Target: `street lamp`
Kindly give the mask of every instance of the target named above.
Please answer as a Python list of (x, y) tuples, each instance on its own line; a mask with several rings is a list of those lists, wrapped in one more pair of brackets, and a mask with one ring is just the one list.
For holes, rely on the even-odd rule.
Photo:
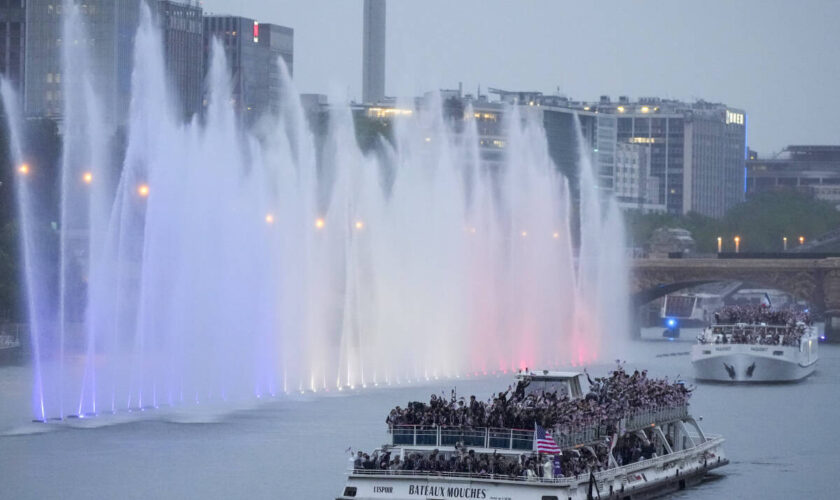
[(734, 237), (735, 247), (735, 252), (739, 254), (740, 239), (741, 241), (740, 236), (736, 236)]
[(787, 242), (788, 240), (786, 236), (784, 237), (783, 238), (783, 250), (786, 251), (787, 249)]
[(802, 245), (803, 245), (805, 241), (805, 237), (803, 236), (799, 236), (799, 244)]
[(364, 224), (363, 221), (360, 220), (355, 222), (355, 227), (357, 230), (361, 230), (364, 228)]
[(137, 191), (138, 195), (144, 198), (149, 196), (149, 186), (146, 184), (142, 184), (138, 186)]
[(319, 218), (316, 219), (315, 224), (316, 229), (323, 229), (325, 226), (325, 221), (324, 219), (319, 217)]
[(82, 177), (83, 182), (86, 184), (91, 184), (93, 180), (93, 176), (91, 172), (85, 172)]
[(272, 213), (268, 213), (265, 217), (265, 222), (268, 224), (273, 224), (274, 222), (274, 216)]
[(718, 236), (717, 239), (717, 252), (720, 253), (722, 252), (722, 237)]
[(29, 174), (30, 170), (29, 165), (25, 163), (23, 163), (18, 167), (18, 171), (20, 174), (25, 176)]

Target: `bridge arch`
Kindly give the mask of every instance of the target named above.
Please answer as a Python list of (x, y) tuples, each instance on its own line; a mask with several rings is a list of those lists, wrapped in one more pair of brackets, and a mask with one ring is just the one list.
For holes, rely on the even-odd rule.
[(634, 267), (631, 279), (631, 300), (634, 305), (640, 306), (662, 296), (687, 288), (707, 283), (726, 281), (740, 281), (762, 287), (777, 289), (788, 293), (798, 299), (807, 301), (818, 310), (823, 310), (824, 298), (821, 270), (811, 262), (785, 260), (780, 263), (776, 261), (749, 261), (737, 259), (671, 259), (673, 260), (638, 262)]

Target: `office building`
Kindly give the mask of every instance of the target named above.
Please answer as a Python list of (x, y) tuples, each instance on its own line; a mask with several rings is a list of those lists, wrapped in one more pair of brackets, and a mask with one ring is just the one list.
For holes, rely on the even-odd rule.
[(281, 84), (278, 62), (282, 58), (291, 75), (293, 68), (293, 29), (267, 24), (262, 24), (253, 19), (234, 16), (204, 16), (205, 71), (209, 70), (211, 48), (213, 39), (219, 39), (225, 52), (232, 83), (232, 99), (238, 115), (247, 124), (252, 124), (264, 113), (272, 111), (278, 107)]
[(753, 152), (747, 162), (747, 197), (762, 193), (787, 190), (800, 192), (811, 195), (815, 198), (833, 203), (840, 203), (840, 146), (828, 145), (791, 145), (771, 158), (763, 159)]
[(165, 62), (170, 83), (183, 117), (188, 120), (202, 110), (204, 69), (203, 12), (198, 0), (157, 0), (154, 13), (158, 26), (161, 28)]
[(386, 9), (385, 0), (364, 0), (363, 35), (363, 103), (381, 103), (385, 96), (385, 89)]
[(729, 208), (744, 200), (746, 140), (746, 115), (743, 110), (734, 109), (722, 104), (699, 101), (692, 103), (654, 98), (643, 98), (633, 103), (626, 96), (613, 103), (606, 95), (601, 100), (588, 106), (599, 113), (613, 114), (618, 120), (617, 141), (648, 145), (650, 153), (650, 174), (659, 180), (658, 197), (670, 213), (679, 214), (694, 212), (713, 217), (721, 217)]
[(63, 110), (62, 89), (62, 46), (66, 43), (83, 43), (90, 47), (92, 83), (96, 92), (102, 99), (106, 122), (113, 126), (122, 125), (126, 119), (129, 106), (133, 60), (134, 39), (139, 21), (140, 0), (89, 0), (76, 6), (85, 22), (84, 40), (63, 40), (63, 2), (55, 0), (26, 0), (24, 111), (27, 116), (60, 118)]
[(0, 0), (0, 72), (17, 90), (21, 91), (24, 77), (25, 45), (25, 0)]
[(653, 212), (665, 212), (665, 205), (659, 201), (659, 178), (650, 175), (650, 145), (622, 142), (616, 142), (614, 194), (620, 208), (627, 210), (637, 210), (644, 213)]

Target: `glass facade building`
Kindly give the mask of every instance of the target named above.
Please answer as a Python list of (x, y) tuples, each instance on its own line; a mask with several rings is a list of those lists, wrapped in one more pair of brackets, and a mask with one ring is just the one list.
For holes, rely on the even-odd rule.
[(11, 82), (14, 87), (21, 91), (24, 75), (25, 20), (25, 0), (0, 0), (0, 73)]
[(665, 205), (669, 213), (680, 214), (694, 212), (713, 217), (721, 217), (730, 207), (744, 200), (744, 173), (746, 154), (746, 116), (743, 111), (730, 108), (722, 104), (699, 101), (694, 103), (648, 98), (633, 102), (623, 96), (616, 104), (603, 99), (597, 105), (598, 112), (614, 114), (618, 120), (617, 141), (648, 145), (650, 154), (650, 174), (659, 180), (658, 197)]
[(213, 40), (218, 40), (225, 52), (232, 84), (232, 97), (237, 113), (246, 124), (252, 124), (264, 113), (278, 108), (281, 82), (278, 63), (282, 57), (291, 75), (293, 70), (293, 29), (269, 24), (261, 24), (253, 19), (234, 16), (205, 16), (204, 21), (204, 49), (205, 71), (209, 71)]
[(203, 10), (196, 0), (157, 0), (156, 20), (162, 31), (165, 59), (170, 80), (183, 116), (188, 120), (194, 115), (201, 112), (203, 97), (204, 59)]
[(62, 77), (62, 47), (64, 43), (85, 43), (91, 48), (92, 83), (98, 95), (103, 96), (106, 119), (111, 125), (121, 125), (126, 119), (130, 96), (134, 38), (139, 21), (140, 0), (88, 0), (76, 3), (86, 24), (85, 40), (63, 40), (63, 15), (64, 2), (60, 0), (26, 0), (26, 13), (24, 109), (27, 116), (60, 118), (63, 108), (61, 85)]

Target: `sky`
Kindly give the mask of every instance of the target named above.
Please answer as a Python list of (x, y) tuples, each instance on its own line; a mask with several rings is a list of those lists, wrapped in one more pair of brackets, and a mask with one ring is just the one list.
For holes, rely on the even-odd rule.
[[(536, 91), (595, 101), (600, 95), (640, 97), (654, 96), (687, 100), (704, 99), (747, 110), (749, 146), (766, 158), (789, 144), (840, 144), (840, 1), (836, 0), (456, 0), (389, 0), (387, 6), (386, 95), (406, 97), (441, 88), (456, 88), (461, 81), (467, 93), (475, 93), (477, 86)], [(324, 93), (341, 100), (361, 98), (362, 0), (202, 0), (207, 13), (240, 15), (295, 28), (294, 76), (301, 93)]]

